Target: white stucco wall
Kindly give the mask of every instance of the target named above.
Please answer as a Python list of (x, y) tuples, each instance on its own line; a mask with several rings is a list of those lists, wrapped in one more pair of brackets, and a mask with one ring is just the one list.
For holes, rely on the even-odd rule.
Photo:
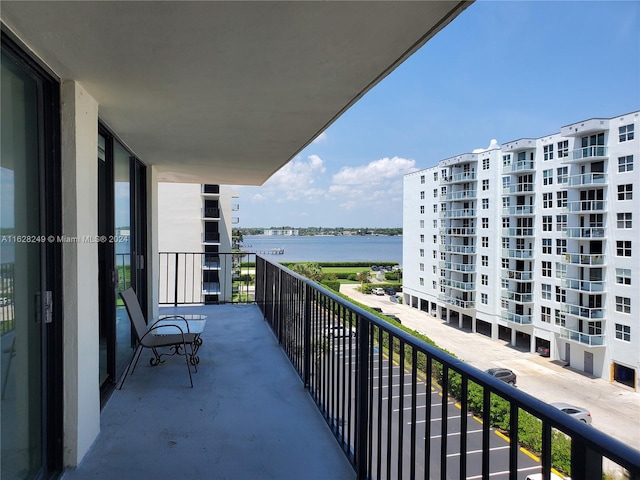
[[(97, 243), (71, 242), (63, 244), (64, 340), (64, 466), (76, 466), (92, 444), (100, 429), (99, 367), (98, 264)], [(63, 227), (63, 235), (71, 237), (96, 236), (98, 232), (97, 219), (98, 196), (97, 189), (98, 166), (97, 161), (98, 119), (98, 104), (76, 81), (66, 81), (62, 85), (61, 128)]]
[(158, 246), (160, 252), (202, 252), (202, 210), (203, 204), (201, 194), (201, 185), (188, 183), (158, 183)]

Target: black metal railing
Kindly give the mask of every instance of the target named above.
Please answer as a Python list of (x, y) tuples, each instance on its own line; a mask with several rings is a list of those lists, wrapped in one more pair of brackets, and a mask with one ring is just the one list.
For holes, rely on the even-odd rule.
[(241, 252), (231, 253), (178, 252), (160, 252), (159, 257), (159, 305), (170, 305), (222, 303), (254, 303), (255, 254)]
[[(547, 404), (480, 371), (321, 286), (261, 257), (256, 257), (255, 300), (336, 438), (361, 479), (440, 478), (488, 478), (499, 471), (508, 472), (508, 478), (522, 480), (533, 473), (542, 473), (543, 478), (550, 479), (552, 469), (558, 469), (576, 479), (602, 479), (604, 471), (615, 465), (626, 470), (628, 478), (640, 478), (640, 452), (565, 414)], [(522, 442), (538, 444), (530, 447), (539, 457), (538, 462), (520, 451)], [(497, 421), (502, 408), (502, 423)], [(529, 438), (532, 429), (538, 433)]]

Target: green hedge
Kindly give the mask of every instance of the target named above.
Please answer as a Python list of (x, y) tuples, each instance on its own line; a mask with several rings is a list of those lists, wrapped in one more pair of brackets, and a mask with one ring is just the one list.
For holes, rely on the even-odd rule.
[(339, 292), (340, 288), (340, 283), (339, 281), (329, 280), (324, 280), (321, 284), (337, 292)]

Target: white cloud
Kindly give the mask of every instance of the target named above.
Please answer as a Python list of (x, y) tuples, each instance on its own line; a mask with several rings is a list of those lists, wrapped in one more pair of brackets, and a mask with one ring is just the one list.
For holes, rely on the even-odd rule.
[(327, 139), (327, 135), (326, 132), (323, 132), (315, 138), (312, 142), (313, 143), (319, 143), (323, 142)]
[(267, 198), (263, 195), (259, 193), (255, 194), (251, 197), (251, 199), (252, 201), (257, 202), (262, 202), (266, 200)]
[(358, 185), (367, 184), (378, 185), (403, 176), (417, 170), (415, 166), (415, 160), (411, 160), (398, 157), (390, 158), (386, 157), (381, 159), (373, 161), (366, 165), (355, 167), (343, 167), (337, 174), (333, 175), (333, 183), (339, 185)]
[(307, 162), (300, 159), (294, 159), (285, 165), (279, 170), (266, 182), (264, 186), (270, 189), (281, 189), (284, 191), (292, 191), (305, 190), (312, 186), (315, 182), (315, 177), (322, 174), (326, 171), (323, 160), (318, 155), (310, 155)]

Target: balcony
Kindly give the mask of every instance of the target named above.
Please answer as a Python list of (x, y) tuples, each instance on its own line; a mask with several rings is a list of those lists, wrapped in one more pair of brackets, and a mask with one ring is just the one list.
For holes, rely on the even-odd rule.
[(590, 201), (578, 201), (568, 202), (566, 206), (563, 209), (564, 212), (571, 213), (583, 213), (604, 212), (607, 208), (606, 201), (600, 200), (594, 200)]
[(569, 264), (573, 265), (590, 266), (601, 266), (605, 264), (606, 258), (604, 254), (586, 254), (570, 253), (566, 253), (563, 257), (563, 262)]
[(219, 220), (221, 216), (221, 210), (218, 208), (210, 207), (206, 207), (201, 209), (201, 213), (202, 217), (200, 218), (207, 220)]
[(501, 290), (501, 298), (505, 299), (521, 304), (533, 303), (533, 293), (523, 293), (513, 292), (506, 290)]
[(533, 271), (527, 271), (509, 270), (503, 269), (502, 271), (501, 278), (505, 279), (509, 279), (517, 281), (529, 281), (533, 280)]
[(476, 198), (476, 190), (460, 190), (462, 191), (449, 192), (444, 195), (440, 195), (440, 201), (444, 201), (467, 200)]
[(535, 212), (535, 207), (532, 205), (518, 205), (514, 206), (506, 207), (502, 209), (502, 214), (511, 216), (524, 215), (533, 215)]
[(475, 308), (475, 301), (464, 300), (459, 297), (455, 296), (456, 297), (445, 294), (441, 294), (438, 296), (438, 300), (446, 304), (458, 307), (462, 309), (471, 309)]
[(473, 227), (451, 227), (447, 228), (439, 228), (439, 235), (462, 236), (471, 236), (476, 234), (476, 229)]
[(533, 193), (535, 190), (535, 183), (519, 183), (513, 185), (503, 186), (503, 195), (513, 194), (518, 193), (529, 192)]
[(505, 321), (522, 325), (527, 325), (532, 324), (533, 319), (532, 315), (526, 315), (514, 313), (504, 310), (503, 310), (501, 314), (501, 318)]
[(441, 278), (439, 284), (448, 287), (458, 290), (467, 291), (471, 291), (475, 289), (475, 282), (466, 282), (458, 281), (450, 279)]
[[(542, 471), (550, 472), (552, 431), (556, 429), (571, 438), (572, 478), (599, 479), (604, 458), (611, 459), (636, 475), (640, 472), (640, 452), (491, 377), (292, 272), (258, 257), (256, 261), (255, 304), (163, 308), (161, 313), (207, 314), (208, 321), (193, 389), (189, 389), (183, 362), (176, 359), (154, 368), (142, 361), (122, 390), (116, 390), (103, 409), (101, 433), (78, 468), (65, 472), (63, 480), (94, 478), (210, 478), (214, 471), (217, 478), (436, 478), (488, 478), (497, 466), (515, 478)], [(509, 403), (511, 440), (494, 449), (491, 408), (476, 414), (483, 422), (473, 420), (468, 393), (470, 386), (478, 387), (486, 405), (497, 395)], [(541, 423), (542, 461), (534, 461), (520, 452), (517, 428), (525, 410)], [(472, 309), (475, 303), (442, 296), (449, 304)], [(458, 394), (458, 406), (443, 400)], [(348, 336), (327, 335), (336, 331), (350, 332)], [(386, 353), (388, 345), (395, 345), (393, 356)], [(133, 455), (144, 446), (144, 455)], [(462, 454), (448, 455), (452, 448)], [(475, 442), (471, 453), (469, 440)]]
[(532, 228), (521, 228), (516, 227), (512, 228), (502, 228), (502, 237), (531, 237), (535, 236), (535, 230)]
[(443, 252), (447, 252), (461, 254), (476, 254), (476, 247), (473, 245), (463, 245), (443, 244), (439, 244), (439, 251)]
[(584, 319), (591, 320), (600, 320), (604, 319), (605, 315), (604, 316), (605, 310), (603, 307), (589, 307), (578, 305), (566, 303), (561, 303), (561, 311), (570, 315)]
[(599, 238), (604, 238), (606, 230), (604, 227), (597, 227), (576, 227), (568, 228), (563, 231), (565, 237), (572, 238), (584, 239)]
[(530, 259), (534, 258), (535, 253), (534, 249), (502, 249), (502, 256), (506, 258), (525, 259)]
[(607, 173), (583, 173), (585, 174), (576, 175), (568, 177), (568, 181), (565, 185), (569, 188), (579, 188), (584, 186), (603, 185), (607, 183)]
[(567, 289), (586, 292), (596, 292), (600, 293), (605, 291), (606, 282), (602, 281), (590, 281), (571, 278), (563, 278), (562, 281), (562, 287)]
[(449, 176), (445, 176), (441, 177), (441, 183), (454, 183), (472, 181), (476, 179), (476, 175), (475, 172), (460, 172), (462, 173), (457, 173)]
[(206, 232), (202, 234), (202, 243), (205, 244), (219, 244), (220, 242), (220, 233), (216, 232)]
[(503, 173), (509, 173), (535, 171), (535, 160), (525, 160), (523, 161), (516, 161), (510, 164), (503, 167)]
[(476, 209), (456, 209), (458, 210), (454, 210), (446, 211), (448, 210), (440, 211), (439, 216), (442, 218), (468, 218), (476, 216)]
[(567, 328), (563, 327), (560, 330), (560, 337), (578, 343), (585, 345), (592, 346), (605, 347), (605, 335), (596, 335), (588, 334)]
[(460, 272), (475, 272), (476, 268), (475, 264), (456, 263), (448, 261), (439, 261), (439, 267), (445, 269)]
[(603, 145), (593, 145), (591, 146), (583, 147), (572, 151), (569, 157), (565, 157), (562, 163), (567, 163), (584, 161), (599, 160), (603, 160), (608, 158), (608, 147)]

